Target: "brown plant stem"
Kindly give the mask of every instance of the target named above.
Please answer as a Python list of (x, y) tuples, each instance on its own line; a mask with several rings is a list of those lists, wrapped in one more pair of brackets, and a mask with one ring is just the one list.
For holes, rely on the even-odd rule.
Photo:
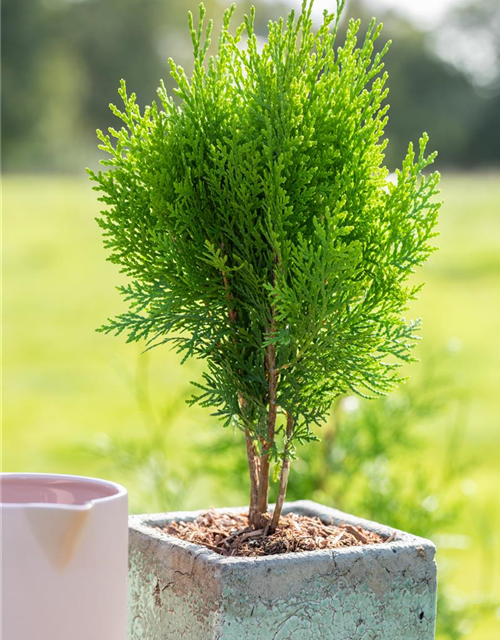
[(282, 465), (280, 474), (280, 478), (278, 494), (270, 526), (269, 527), (269, 532), (273, 533), (276, 529), (279, 523), (285, 499), (288, 482), (290, 466), (290, 460), (289, 456), (290, 452), (290, 444), (293, 432), (294, 421), (291, 415), (287, 413), (286, 438)]
[(253, 441), (247, 428), (245, 428), (245, 433), (247, 457), (248, 462), (251, 488), (249, 514), (249, 520), (252, 526), (256, 526), (256, 522), (260, 522), (260, 514), (258, 508), (259, 484), (259, 461)]
[[(275, 430), (277, 414), (276, 397), (278, 373), (276, 369), (276, 350), (275, 345), (271, 344), (266, 347), (266, 352), (265, 359), (268, 381), (268, 406), (267, 433), (265, 438), (262, 438), (262, 449), (260, 459), (259, 486), (257, 507), (260, 518), (267, 513), (268, 509), (269, 478), (270, 462), (270, 450), (274, 446), (275, 436)], [(268, 332), (272, 335), (274, 327)]]
[[(249, 470), (251, 490), (250, 495), (249, 520), (252, 526), (256, 528), (260, 526), (261, 518), (258, 507), (259, 489), (259, 476), (260, 464), (256, 449), (251, 437), (249, 430), (245, 427), (245, 434), (247, 457)], [(226, 292), (226, 298), (228, 302), (228, 316), (231, 323), (234, 324), (238, 321), (238, 314), (236, 310), (232, 305), (232, 295), (230, 289), (230, 283), (226, 271), (222, 271), (222, 276), (224, 288)], [(242, 414), (246, 406), (246, 402), (241, 392), (238, 398)], [(223, 255), (225, 255), (225, 247), (222, 241), (220, 245)]]

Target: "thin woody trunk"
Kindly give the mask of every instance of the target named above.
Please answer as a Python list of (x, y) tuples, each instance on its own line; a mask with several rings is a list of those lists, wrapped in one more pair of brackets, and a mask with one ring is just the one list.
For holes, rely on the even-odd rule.
[[(266, 436), (260, 437), (260, 456), (257, 456), (257, 452), (248, 432), (245, 430), (248, 461), (251, 485), (251, 496), (249, 512), (249, 523), (255, 530), (264, 527), (268, 530), (269, 526), (267, 519), (268, 507), (270, 460), (270, 453), (275, 443), (275, 434), (277, 414), (277, 390), (279, 373), (276, 368), (276, 345), (268, 344), (265, 351), (265, 366), (268, 384), (267, 397), (268, 402), (267, 431)], [(271, 326), (266, 328), (267, 336), (273, 336), (276, 329), (276, 324), (274, 319), (275, 311), (272, 307), (271, 312)], [(272, 283), (276, 282), (274, 270), (272, 276)], [(277, 255), (274, 262), (278, 262)]]
[[(256, 528), (264, 527), (267, 532), (268, 524), (266, 518), (268, 511), (269, 480), (270, 464), (270, 453), (275, 443), (275, 434), (277, 414), (277, 388), (279, 375), (276, 366), (276, 345), (268, 344), (265, 351), (265, 365), (268, 387), (267, 394), (268, 408), (266, 436), (260, 437), (261, 449), (261, 454), (258, 461), (259, 470), (257, 504), (257, 509), (250, 509), (250, 525)], [(265, 329), (268, 336), (272, 337), (276, 331), (275, 310), (272, 306), (271, 311), (271, 326)], [(276, 276), (274, 268), (270, 279), (274, 285)], [(278, 265), (278, 256), (274, 255), (274, 262)]]
[(268, 399), (269, 407), (268, 411), (267, 432), (266, 438), (261, 439), (262, 449), (259, 461), (259, 477), (258, 488), (257, 511), (251, 525), (259, 528), (261, 526), (263, 517), (268, 511), (269, 478), (270, 466), (269, 452), (274, 444), (277, 412), (276, 400), (277, 382), (278, 375), (276, 369), (276, 352), (274, 344), (266, 346), (266, 355), (265, 357), (268, 380)]
[[(246, 447), (249, 470), (251, 490), (250, 495), (250, 499), (249, 518), (250, 524), (256, 528), (260, 526), (262, 512), (259, 511), (259, 505), (260, 467), (260, 461), (253, 441), (248, 428), (245, 428), (245, 433)], [(230, 289), (230, 283), (225, 271), (222, 271), (222, 278), (228, 304), (228, 316), (231, 323), (236, 323), (238, 320), (238, 314), (232, 303), (232, 297)], [(244, 397), (240, 394), (238, 398), (241, 410), (244, 411), (246, 404)], [(223, 254), (226, 255), (224, 243), (219, 244)]]
[(245, 434), (247, 455), (249, 470), (251, 489), (250, 500), (249, 519), (253, 527), (258, 520), (260, 522), (261, 515), (258, 509), (259, 476), (259, 461), (254, 444), (249, 433), (248, 429), (245, 429)]
[(286, 438), (283, 461), (280, 476), (280, 480), (278, 494), (271, 523), (268, 532), (273, 533), (276, 529), (279, 523), (285, 499), (288, 481), (290, 466), (289, 450), (291, 438), (293, 433), (293, 429), (294, 421), (291, 415), (287, 414)]

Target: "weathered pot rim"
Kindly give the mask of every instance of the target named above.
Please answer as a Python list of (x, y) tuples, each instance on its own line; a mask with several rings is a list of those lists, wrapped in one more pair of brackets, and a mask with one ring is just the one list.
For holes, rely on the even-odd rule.
[[(318, 517), (325, 522), (336, 524), (343, 523), (358, 526), (386, 537), (396, 534), (392, 541), (374, 544), (280, 554), (267, 556), (244, 557), (232, 556), (223, 556), (212, 551), (206, 547), (182, 540), (165, 532), (161, 529), (170, 522), (185, 520), (193, 520), (201, 514), (206, 513), (207, 509), (192, 511), (183, 511), (134, 515), (129, 516), (129, 529), (148, 537), (167, 551), (171, 548), (181, 548), (194, 555), (198, 561), (222, 568), (226, 566), (235, 569), (249, 569), (257, 564), (288, 564), (292, 561), (308, 562), (321, 564), (328, 559), (336, 558), (340, 560), (357, 559), (375, 560), (382, 554), (389, 552), (396, 554), (406, 553), (409, 548), (418, 550), (420, 554), (434, 558), (436, 550), (435, 545), (429, 540), (379, 523), (354, 516), (309, 500), (284, 503), (283, 514), (292, 512), (297, 514)], [(239, 513), (248, 511), (248, 507), (236, 507), (232, 508), (218, 508), (214, 511)]]

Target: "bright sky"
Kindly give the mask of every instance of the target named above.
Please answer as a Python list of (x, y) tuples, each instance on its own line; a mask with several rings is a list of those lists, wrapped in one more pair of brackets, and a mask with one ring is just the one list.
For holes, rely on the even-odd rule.
[[(465, 0), (365, 0), (366, 4), (373, 9), (375, 15), (378, 8), (392, 8), (396, 9), (403, 14), (413, 19), (424, 27), (431, 27), (435, 25), (446, 11), (452, 6), (463, 3)], [(325, 8), (331, 11), (335, 8), (335, 0), (316, 0), (315, 5), (315, 10), (320, 16)], [(302, 0), (287, 0), (291, 5), (300, 6)], [(273, 0), (265, 0), (271, 4)]]
[[(424, 26), (433, 26), (443, 15), (450, 7), (463, 3), (463, 0), (366, 0), (367, 4), (375, 9), (378, 7), (389, 8), (393, 8), (406, 15), (414, 19)], [(319, 0), (318, 4), (323, 2)]]

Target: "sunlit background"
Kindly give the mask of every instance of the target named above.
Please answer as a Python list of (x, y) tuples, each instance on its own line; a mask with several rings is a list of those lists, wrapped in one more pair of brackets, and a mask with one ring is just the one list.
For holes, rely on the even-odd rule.
[[(112, 478), (128, 486), (134, 512), (233, 505), (247, 503), (247, 475), (241, 435), (222, 428), (205, 410), (186, 407), (190, 380), (196, 379), (203, 365), (192, 361), (181, 367), (178, 357), (164, 348), (143, 355), (141, 348), (93, 330), (124, 307), (114, 287), (122, 281), (117, 269), (107, 262), (95, 218), (100, 208), (85, 176), (85, 166), (96, 167), (99, 159), (94, 129), (116, 125), (108, 109), (122, 76), (144, 105), (152, 102), (160, 77), (168, 82), (168, 56), (189, 69), (190, 48), (186, 14), (198, 4), (190, 0), (2, 0), (3, 301), (3, 470), (75, 473)], [(321, 443), (308, 445), (292, 469), (289, 498), (309, 498), (431, 538), (437, 544), (440, 579), (438, 638), (447, 639), (495, 640), (500, 637), (500, 113), (500, 5), (497, 0), (348, 0), (346, 14), (361, 18), (365, 26), (373, 14), (385, 23), (383, 38), (394, 40), (386, 64), (390, 79), (387, 163), (392, 172), (400, 163), (409, 140), (415, 141), (425, 129), (439, 154), (437, 165), (443, 176), (439, 249), (425, 269), (426, 285), (411, 315), (424, 317), (423, 340), (416, 349), (420, 362), (409, 369), (410, 381), (386, 399), (370, 402), (346, 396), (333, 409), (330, 421), (319, 431)], [(267, 20), (283, 15), (301, 2), (256, 1), (259, 33), (265, 38)], [(226, 3), (205, 0), (209, 15), (219, 20)], [(317, 0), (317, 16), (335, 4)], [(249, 10), (250, 2), (239, 2), (239, 16)]]

